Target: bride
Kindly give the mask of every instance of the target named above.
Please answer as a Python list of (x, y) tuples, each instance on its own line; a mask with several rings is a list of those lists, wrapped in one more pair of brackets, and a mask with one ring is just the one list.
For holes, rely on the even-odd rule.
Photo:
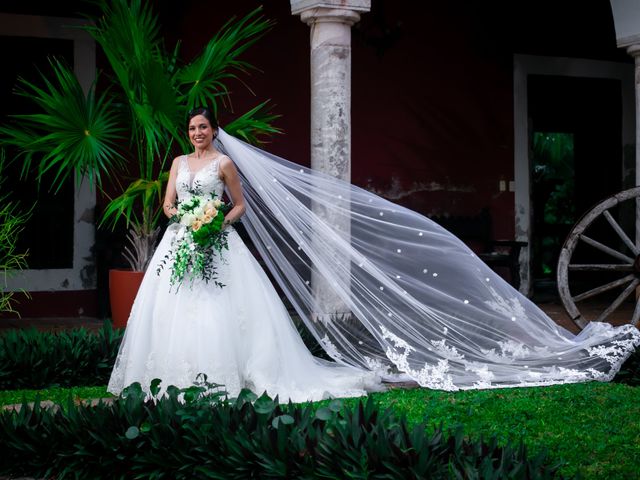
[[(243, 388), (293, 401), (360, 395), (382, 388), (382, 381), (412, 380), (425, 387), (448, 390), (545, 385), (595, 380), (610, 381), (640, 342), (640, 332), (631, 325), (617, 327), (592, 321), (577, 337), (561, 327), (485, 265), (464, 243), (426, 217), (337, 179), (284, 160), (225, 134), (207, 108), (198, 108), (188, 114), (188, 133), (195, 152), (173, 160), (163, 209), (170, 218), (175, 212), (175, 200), (184, 201), (195, 182), (207, 193), (228, 194), (234, 206), (225, 217), (229, 248), (215, 266), (223, 287), (197, 280), (170, 292), (170, 272), (155, 269), (170, 251), (172, 242), (182, 227), (172, 223), (158, 246), (136, 297), (107, 391), (117, 394), (132, 382), (139, 382), (147, 393), (152, 380), (160, 377), (163, 386), (189, 387), (201, 372), (234, 396)], [(242, 216), (244, 226), (273, 277), (311, 333), (335, 362), (328, 362), (312, 356), (303, 343), (276, 290), (231, 225)]]
[(230, 396), (235, 396), (245, 387), (260, 393), (264, 391), (285, 401), (317, 400), (331, 396), (357, 396), (380, 387), (378, 376), (373, 372), (349, 366), (330, 364), (312, 356), (305, 346), (277, 293), (266, 275), (231, 225), (244, 214), (245, 206), (239, 175), (231, 159), (215, 148), (213, 142), (218, 126), (208, 109), (197, 109), (189, 113), (188, 136), (195, 149), (194, 153), (176, 158), (171, 167), (164, 203), (164, 213), (171, 218), (176, 212), (175, 200), (187, 200), (196, 182), (203, 193), (214, 193), (221, 198), (225, 186), (234, 206), (225, 216), (224, 225), (228, 231), (228, 249), (222, 253), (223, 260), (217, 267), (217, 279), (224, 287), (198, 280), (170, 290), (170, 272), (165, 268), (156, 273), (156, 267), (169, 252), (173, 239), (182, 227), (179, 223), (169, 226), (154, 255), (135, 300), (107, 390), (117, 394), (133, 382), (140, 382), (147, 394), (152, 380), (160, 377), (163, 389), (170, 385), (185, 387), (193, 384), (199, 372), (207, 374), (209, 381), (223, 385)]

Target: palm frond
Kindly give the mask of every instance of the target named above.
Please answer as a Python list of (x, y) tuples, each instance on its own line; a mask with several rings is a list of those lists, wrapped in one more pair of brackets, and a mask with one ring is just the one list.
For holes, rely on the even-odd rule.
[[(110, 225), (112, 229), (120, 219), (125, 221), (128, 228), (130, 224), (139, 225), (148, 223), (151, 230), (153, 230), (162, 211), (162, 209), (158, 206), (162, 205), (162, 198), (163, 190), (169, 176), (169, 172), (162, 172), (157, 179), (153, 180), (138, 179), (132, 182), (121, 195), (111, 200), (107, 206), (100, 222), (99, 226)], [(135, 213), (140, 211), (146, 211), (153, 212), (148, 222), (146, 222)]]
[(55, 175), (51, 188), (58, 190), (75, 171), (77, 182), (86, 174), (91, 183), (101, 184), (101, 174), (122, 166), (124, 160), (118, 149), (118, 143), (123, 137), (123, 130), (107, 96), (107, 91), (97, 97), (93, 85), (86, 96), (74, 74), (67, 65), (56, 59), (49, 59), (53, 74), (51, 81), (45, 74), (40, 73), (41, 87), (20, 77), (17, 94), (30, 99), (38, 107), (39, 113), (11, 116), (17, 121), (11, 125), (0, 127), (0, 135), (5, 144), (17, 147), (19, 157), (24, 158), (23, 173), (31, 169), (33, 162), (37, 162), (37, 178), (41, 179), (46, 172), (53, 170)]
[(231, 135), (238, 137), (251, 144), (257, 145), (261, 143), (260, 136), (283, 133), (280, 129), (272, 125), (273, 121), (281, 116), (279, 115), (270, 113), (270, 108), (268, 105), (268, 99), (234, 120), (225, 126), (225, 132)]
[(123, 87), (133, 86), (140, 80), (139, 76), (140, 72), (136, 67), (140, 67), (151, 57), (158, 61), (163, 61), (158, 21), (157, 17), (153, 12), (149, 3), (138, 0), (98, 0), (102, 14), (93, 25), (88, 25), (81, 27), (90, 34), (103, 50), (112, 66), (121, 65), (134, 67), (133, 70), (116, 71), (119, 80)]
[(180, 121), (179, 96), (174, 84), (171, 70), (175, 68), (175, 58), (164, 53), (159, 33), (158, 20), (149, 3), (138, 0), (115, 0), (111, 2), (100, 1), (103, 15), (96, 23), (85, 28), (100, 46), (105, 53), (126, 102), (131, 124), (131, 144), (140, 163), (141, 177), (148, 179), (152, 176), (153, 158), (161, 154), (171, 137), (176, 134), (176, 126)]
[(228, 21), (224, 25), (208, 43), (200, 54), (188, 65), (179, 70), (177, 74), (177, 84), (184, 97), (184, 102), (187, 110), (199, 105), (211, 105), (217, 116), (217, 105), (218, 97), (229, 97), (229, 91), (225, 82), (238, 78), (238, 73), (244, 73), (253, 68), (248, 62), (238, 59), (248, 48), (256, 42), (273, 26), (273, 22), (265, 19), (260, 14), (263, 7), (259, 7), (237, 21), (234, 16)]

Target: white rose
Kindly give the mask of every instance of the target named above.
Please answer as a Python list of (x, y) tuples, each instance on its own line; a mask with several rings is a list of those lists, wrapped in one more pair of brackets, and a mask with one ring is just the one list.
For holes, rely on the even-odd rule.
[(185, 226), (190, 226), (196, 218), (196, 216), (191, 213), (187, 213), (181, 218), (180, 223)]
[(216, 208), (220, 208), (219, 207), (224, 204), (223, 203), (221, 200), (217, 199), (216, 198), (213, 202), (213, 206)]
[(204, 214), (204, 210), (202, 206), (197, 206), (193, 211), (193, 215), (198, 218), (202, 217)]
[(210, 210), (215, 207), (214, 203), (215, 202), (210, 200), (205, 204), (203, 208), (205, 212), (209, 210)]

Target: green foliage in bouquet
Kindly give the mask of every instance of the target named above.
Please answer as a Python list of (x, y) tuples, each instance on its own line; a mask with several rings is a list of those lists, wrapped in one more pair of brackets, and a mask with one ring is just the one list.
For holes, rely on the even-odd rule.
[[(71, 174), (87, 178), (101, 187), (106, 180), (117, 185), (124, 174), (132, 179), (127, 186), (120, 186), (122, 193), (111, 200), (104, 213), (101, 224), (113, 227), (123, 220), (129, 229), (130, 246), (125, 255), (134, 270), (145, 271), (157, 240), (163, 189), (168, 177), (167, 162), (175, 147), (182, 152), (192, 149), (183, 129), (186, 112), (198, 105), (210, 105), (216, 113), (221, 105), (230, 105), (231, 90), (227, 83), (241, 80), (254, 68), (241, 56), (271, 28), (272, 23), (261, 16), (261, 6), (239, 19), (231, 18), (214, 34), (196, 57), (188, 62), (181, 58), (179, 44), (172, 50), (165, 49), (158, 19), (152, 8), (153, 3), (140, 0), (96, 0), (101, 12), (95, 20), (84, 27), (104, 53), (109, 65), (108, 75), (104, 77), (107, 87), (99, 94), (94, 84), (86, 93), (69, 65), (51, 58), (51, 71), (42, 71), (39, 83), (20, 78), (17, 93), (32, 101), (35, 113), (14, 116), (12, 124), (0, 126), (2, 141), (16, 149), (24, 164), (24, 175), (35, 170), (38, 180), (49, 170), (56, 172), (52, 188), (57, 190)], [(269, 112), (268, 101), (264, 101), (225, 125), (226, 132), (256, 143), (261, 136), (280, 132), (272, 123), (278, 116)]]
[(185, 201), (177, 202), (177, 213), (172, 217), (171, 221), (178, 224), (172, 240), (171, 248), (157, 268), (158, 275), (168, 263), (171, 271), (170, 282), (171, 286), (178, 284), (178, 288), (188, 276), (192, 284), (195, 279), (201, 279), (207, 282), (211, 281), (220, 288), (226, 286), (218, 280), (217, 263), (216, 256), (224, 263), (223, 251), (228, 249), (227, 237), (229, 233), (223, 229), (224, 218), (231, 206), (217, 198), (214, 193), (203, 195), (197, 182), (194, 188), (190, 189), (190, 197)]

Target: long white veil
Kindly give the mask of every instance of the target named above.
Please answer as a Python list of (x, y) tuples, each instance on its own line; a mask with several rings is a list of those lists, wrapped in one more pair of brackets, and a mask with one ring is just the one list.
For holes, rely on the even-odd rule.
[(593, 380), (611, 380), (623, 362), (640, 343), (640, 331), (630, 325), (615, 328), (608, 324), (592, 322), (577, 336), (562, 328), (481, 261), (463, 242), (426, 217), (348, 183), (288, 161), (240, 141), (220, 129), (216, 146), (233, 160), (240, 172), (247, 209), (242, 222), (269, 270), (309, 330), (336, 362), (374, 370), (390, 380), (409, 376), (423, 386), (446, 390), (554, 384)]

